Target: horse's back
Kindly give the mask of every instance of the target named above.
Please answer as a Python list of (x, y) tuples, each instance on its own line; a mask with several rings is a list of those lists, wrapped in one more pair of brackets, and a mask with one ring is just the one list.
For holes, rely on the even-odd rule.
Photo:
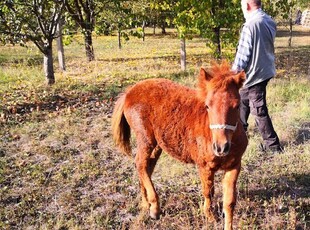
[(138, 83), (130, 88), (126, 93), (125, 116), (130, 126), (133, 130), (136, 136), (141, 136), (147, 143), (157, 144), (167, 152), (179, 159), (186, 162), (192, 162), (193, 160), (188, 150), (189, 143), (195, 142), (193, 133), (197, 123), (201, 121), (205, 123), (205, 117), (199, 117), (203, 112), (204, 108), (203, 103), (199, 102), (197, 95), (195, 90), (178, 84), (172, 81), (164, 79), (149, 79)]
[(134, 110), (137, 112), (142, 113), (149, 118), (153, 116), (153, 115), (158, 117), (164, 113), (170, 113), (174, 111), (178, 108), (182, 108), (186, 109), (186, 105), (192, 105), (195, 100), (197, 99), (195, 90), (181, 85), (167, 79), (156, 78), (154, 79), (148, 79), (140, 82), (131, 87), (126, 93), (126, 97), (125, 110)]
[(135, 103), (139, 103), (146, 102), (149, 104), (158, 104), (159, 101), (172, 100), (182, 97), (183, 94), (189, 96), (194, 94), (194, 90), (184, 86), (178, 84), (172, 81), (167, 79), (156, 78), (154, 79), (149, 79), (139, 82), (133, 86), (127, 91), (126, 96), (126, 100)]

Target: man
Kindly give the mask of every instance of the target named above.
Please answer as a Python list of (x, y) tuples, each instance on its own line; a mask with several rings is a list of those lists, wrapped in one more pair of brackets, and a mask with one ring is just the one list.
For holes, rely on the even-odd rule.
[(275, 76), (276, 72), (275, 68), (274, 43), (276, 32), (276, 24), (271, 17), (264, 12), (261, 8), (261, 0), (242, 0), (241, 3), (243, 13), (246, 21), (243, 26), (240, 37), (236, 55), (232, 68), (233, 71), (237, 72), (244, 70), (246, 74), (246, 80), (243, 87), (240, 91), (241, 100), (240, 111), (240, 117), (244, 128), (247, 132), (248, 125), (247, 121), (250, 113), (254, 115), (257, 126), (263, 138), (264, 142), (260, 147), (262, 151), (281, 152), (282, 150), (278, 137), (273, 127), (268, 111), (266, 101), (266, 87), (270, 79)]
[(301, 25), (301, 23), (302, 13), (300, 9), (298, 7), (297, 11), (296, 20), (295, 19), (295, 24), (300, 25)]

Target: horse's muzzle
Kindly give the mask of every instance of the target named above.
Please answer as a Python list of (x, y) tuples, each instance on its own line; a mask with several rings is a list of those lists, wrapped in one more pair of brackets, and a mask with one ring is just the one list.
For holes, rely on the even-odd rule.
[(223, 144), (220, 144), (216, 142), (213, 142), (212, 147), (212, 149), (215, 155), (219, 157), (223, 157), (227, 155), (228, 155), (228, 154), (230, 150), (231, 145), (230, 142), (227, 142)]

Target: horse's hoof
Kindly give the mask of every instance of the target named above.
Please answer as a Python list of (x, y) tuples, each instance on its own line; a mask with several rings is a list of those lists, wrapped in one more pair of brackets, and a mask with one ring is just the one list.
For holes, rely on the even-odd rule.
[(160, 216), (160, 212), (157, 212), (150, 210), (150, 217), (155, 220), (158, 220)]

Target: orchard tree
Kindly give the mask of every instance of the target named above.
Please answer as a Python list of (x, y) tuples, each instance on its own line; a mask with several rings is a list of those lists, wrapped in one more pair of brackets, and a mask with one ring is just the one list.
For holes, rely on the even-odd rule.
[(160, 27), (161, 29), (162, 34), (166, 34), (166, 26), (169, 25), (171, 26), (175, 16), (175, 12), (173, 8), (178, 1), (176, 0), (151, 0), (150, 3), (150, 18), (152, 18), (154, 29), (154, 35), (155, 33), (155, 29), (156, 25)]
[(178, 33), (181, 39), (181, 68), (185, 69), (186, 50), (185, 49), (185, 38), (189, 38), (194, 34), (198, 34), (207, 39), (206, 45), (212, 50), (212, 54), (214, 57), (221, 58), (223, 47), (229, 47), (227, 48), (235, 47), (238, 40), (239, 32), (243, 17), (240, 7), (240, 2), (232, 0), (221, 0), (217, 1), (213, 0), (190, 0), (192, 1), (180, 0), (182, 1), (177, 1), (174, 8), (176, 16), (174, 22), (178, 30)]
[(139, 1), (134, 1), (131, 8), (132, 9), (132, 13), (134, 24), (137, 28), (137, 30), (134, 34), (138, 37), (142, 37), (143, 41), (145, 41), (145, 31), (146, 23), (149, 22), (149, 18), (151, 18), (151, 11), (150, 2), (147, 0), (137, 0)]
[(284, 20), (288, 22), (289, 29), (289, 33), (290, 35), (288, 41), (288, 46), (291, 47), (292, 38), (293, 34), (293, 26), (294, 22), (293, 17), (294, 17), (293, 13), (296, 9), (297, 3), (302, 4), (302, 1), (292, 0), (279, 0), (273, 1), (269, 0), (265, 0), (262, 5), (264, 10), (272, 16), (276, 18), (278, 20)]
[(174, 19), (174, 25), (176, 26), (180, 40), (180, 57), (181, 70), (185, 71), (186, 69), (186, 38), (191, 38), (192, 35), (196, 33), (195, 28), (194, 17), (195, 19), (194, 10), (192, 4), (188, 1), (177, 1), (173, 9), (174, 9), (176, 16)]
[(195, 16), (194, 20), (196, 24), (195, 26), (198, 30), (201, 36), (207, 38), (207, 46), (211, 48), (215, 57), (222, 58), (222, 48), (227, 47), (236, 46), (239, 34), (240, 27), (243, 20), (243, 15), (240, 8), (240, 2), (232, 0), (205, 0), (201, 1), (197, 0), (191, 0), (194, 10), (194, 14)]
[(57, 37), (57, 26), (63, 10), (63, 3), (59, 0), (6, 0), (0, 2), (0, 38), (2, 42), (6, 43), (19, 44), (26, 47), (28, 41), (33, 42), (38, 48), (44, 56), (44, 70), (48, 85), (55, 83), (53, 63), (52, 41)]
[(134, 25), (133, 4), (135, 2), (124, 0), (114, 0), (107, 4), (106, 5), (105, 9), (101, 13), (99, 19), (102, 22), (104, 22), (103, 25), (108, 25), (111, 33), (116, 30), (117, 31), (118, 39), (118, 46), (120, 50), (122, 46), (121, 39), (122, 37), (126, 40), (130, 39), (129, 38), (129, 33), (124, 30), (128, 29), (131, 29)]
[(64, 2), (66, 9), (70, 16), (73, 20), (81, 29), (84, 36), (84, 41), (87, 60), (92, 62), (95, 58), (94, 51), (93, 47), (92, 34), (95, 28), (96, 17), (103, 11), (104, 11), (108, 3), (114, 0), (61, 0)]
[(91, 61), (95, 59), (92, 38), (92, 33), (94, 29), (95, 21), (95, 4), (94, 0), (63, 0), (64, 3), (67, 11), (76, 24), (77, 23), (80, 27), (84, 36), (84, 40), (86, 55), (88, 61)]

